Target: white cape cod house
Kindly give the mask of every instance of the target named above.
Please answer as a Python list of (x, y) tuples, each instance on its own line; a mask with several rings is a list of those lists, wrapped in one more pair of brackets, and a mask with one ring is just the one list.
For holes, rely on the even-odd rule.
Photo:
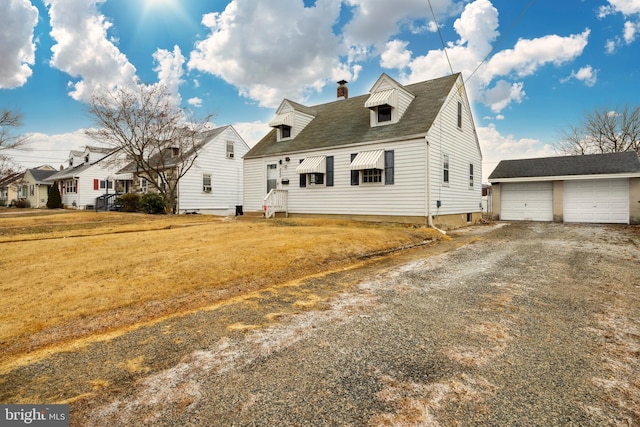
[[(176, 214), (193, 213), (219, 215), (223, 216), (232, 215), (241, 211), (243, 186), (242, 181), (242, 158), (250, 148), (233, 126), (227, 125), (202, 132), (197, 152), (186, 157), (196, 156), (192, 166), (178, 181)], [(153, 176), (157, 181), (155, 186), (137, 172), (136, 165), (133, 161), (117, 172), (121, 176), (131, 176), (132, 182), (131, 191), (139, 193), (158, 192), (157, 186), (163, 185), (159, 176)], [(170, 149), (149, 158), (149, 163), (157, 169), (161, 169), (167, 179), (172, 179), (183, 160), (176, 156), (172, 156)]]
[(337, 101), (309, 107), (284, 99), (270, 125), (273, 129), (244, 156), (244, 209), (246, 213), (263, 212), (268, 218), (279, 212), (291, 215), (334, 215), (356, 219), (383, 220), (428, 224), (448, 228), (472, 223), (480, 218), (482, 208), (481, 153), (469, 104), (460, 73), (404, 86), (383, 73), (367, 95), (350, 98), (344, 81), (339, 82)]
[[(70, 151), (67, 167), (46, 178), (44, 182), (57, 185), (60, 191), (62, 202), (65, 208), (78, 209), (94, 209), (97, 198), (107, 193), (115, 193), (114, 184), (116, 173), (123, 165), (125, 160), (117, 149), (88, 146), (82, 151)], [(119, 177), (124, 181), (128, 177)]]

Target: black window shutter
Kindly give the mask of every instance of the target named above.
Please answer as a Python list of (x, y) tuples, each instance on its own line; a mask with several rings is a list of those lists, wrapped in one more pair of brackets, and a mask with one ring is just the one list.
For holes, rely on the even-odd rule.
[[(300, 174), (299, 176), (300, 182), (299, 180), (300, 186), (301, 187), (306, 187), (306, 174)], [(304, 159), (300, 159), (300, 163), (302, 163)]]
[(332, 156), (327, 156), (326, 159), (326, 186), (333, 186), (334, 184), (334, 157)]
[[(359, 171), (357, 170), (351, 170), (351, 185), (359, 185)], [(351, 154), (351, 162), (353, 162), (353, 161), (357, 155), (357, 153), (353, 154)]]
[(389, 185), (394, 184), (394, 150), (390, 150), (385, 152), (385, 185)]

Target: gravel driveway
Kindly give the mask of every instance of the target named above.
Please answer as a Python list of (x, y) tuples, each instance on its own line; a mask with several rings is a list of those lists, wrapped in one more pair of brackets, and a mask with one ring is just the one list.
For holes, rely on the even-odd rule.
[[(236, 307), (224, 306), (151, 325), (74, 354), (60, 355), (12, 373), (13, 379), (68, 374), (48, 398), (71, 399), (72, 425), (237, 426), (378, 425), (506, 425), (565, 426), (640, 425), (640, 232), (632, 227), (518, 223), (468, 228), (448, 243), (451, 250), (419, 249), (354, 270), (338, 272), (238, 302)], [(123, 369), (117, 378), (112, 376), (115, 365)]]

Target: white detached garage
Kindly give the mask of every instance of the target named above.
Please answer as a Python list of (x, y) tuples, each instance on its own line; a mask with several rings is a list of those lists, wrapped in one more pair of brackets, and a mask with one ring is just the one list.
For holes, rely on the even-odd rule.
[(607, 223), (640, 224), (640, 160), (635, 152), (604, 154), (501, 161), (489, 177), (492, 187), (493, 218), (503, 220), (551, 221), (573, 223)]

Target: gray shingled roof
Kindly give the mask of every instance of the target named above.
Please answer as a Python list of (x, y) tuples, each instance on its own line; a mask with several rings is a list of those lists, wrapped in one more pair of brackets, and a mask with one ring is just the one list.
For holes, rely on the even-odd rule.
[(276, 142), (276, 129), (274, 129), (259, 141), (243, 158), (254, 158), (320, 148), (325, 148), (395, 138), (403, 136), (426, 134), (431, 126), (458, 77), (460, 73), (419, 83), (403, 86), (416, 97), (412, 102), (399, 122), (391, 125), (371, 127), (369, 110), (364, 105), (370, 94), (353, 97), (311, 107), (307, 107), (315, 112), (316, 116), (293, 140)]
[(30, 169), (29, 170), (29, 171), (37, 183), (43, 182), (45, 179), (57, 173), (59, 171), (53, 170), (52, 170)]
[(513, 178), (588, 175), (635, 173), (640, 173), (640, 160), (636, 152), (623, 152), (617, 153), (553, 157), (501, 161), (490, 175), (489, 180), (496, 180)]
[(58, 180), (72, 178), (76, 176), (81, 172), (89, 168), (92, 164), (82, 164), (77, 166), (69, 168), (64, 169), (53, 174), (44, 179), (47, 182), (53, 182)]
[[(176, 158), (174, 159), (171, 155), (170, 150), (166, 149), (163, 153), (157, 153), (149, 159), (149, 164), (158, 166), (171, 167), (176, 166), (180, 159)], [(200, 144), (198, 148), (202, 148), (213, 139), (219, 135), (225, 130), (231, 126), (228, 125), (204, 131), (200, 135)], [(138, 167), (136, 162), (132, 161), (118, 171), (118, 174), (138, 172)]]

